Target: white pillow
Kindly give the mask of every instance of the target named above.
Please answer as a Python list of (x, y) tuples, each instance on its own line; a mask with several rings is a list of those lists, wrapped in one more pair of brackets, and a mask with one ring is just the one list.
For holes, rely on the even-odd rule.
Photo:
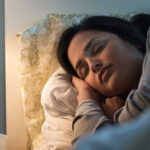
[(75, 88), (73, 86), (71, 82), (71, 76), (70, 76), (61, 68), (59, 68), (50, 78), (46, 84), (42, 92), (41, 98), (41, 102), (44, 109), (45, 115), (45, 121), (42, 127), (42, 133), (48, 146), (51, 150), (62, 149), (60, 150), (65, 150), (71, 147), (71, 142), (73, 138), (72, 123), (75, 113), (77, 105), (77, 92)]

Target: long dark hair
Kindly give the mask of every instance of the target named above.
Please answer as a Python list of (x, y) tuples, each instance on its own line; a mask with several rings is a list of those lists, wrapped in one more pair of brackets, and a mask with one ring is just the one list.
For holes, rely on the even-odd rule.
[(144, 33), (143, 32), (141, 28), (144, 28), (144, 31), (148, 30), (148, 26), (150, 25), (150, 15), (147, 16), (148, 20), (147, 22), (148, 22), (146, 27), (140, 26), (137, 25), (143, 23), (140, 21), (141, 17), (140, 15), (133, 16), (135, 17), (130, 21), (126, 21), (126, 20), (115, 17), (105, 16), (93, 16), (89, 17), (84, 20), (79, 24), (68, 28), (68, 29), (64, 31), (60, 39), (57, 50), (57, 58), (61, 65), (69, 74), (77, 76), (77, 75), (70, 62), (67, 55), (68, 47), (71, 41), (76, 34), (82, 32), (91, 30), (109, 32), (115, 34), (122, 39), (126, 41), (127, 41), (133, 45), (134, 45), (144, 54), (145, 54), (146, 48), (145, 49), (146, 38), (146, 34)]

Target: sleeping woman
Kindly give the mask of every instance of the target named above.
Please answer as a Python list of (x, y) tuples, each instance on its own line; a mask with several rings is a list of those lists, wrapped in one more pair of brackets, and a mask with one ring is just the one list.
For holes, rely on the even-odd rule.
[(62, 35), (58, 46), (57, 55), (59, 61), (61, 65), (68, 73), (72, 75), (72, 81), (78, 92), (78, 98), (77, 96), (78, 105), (73, 123), (74, 136), (73, 145), (81, 137), (89, 133), (93, 133), (102, 126), (110, 125), (114, 123), (122, 123), (131, 120), (137, 116), (145, 109), (149, 106), (150, 102), (150, 37), (150, 33), (147, 34), (148, 28), (150, 24), (150, 15), (142, 14), (133, 17), (128, 21), (114, 17), (102, 16), (93, 16), (86, 19), (79, 24), (71, 27), (64, 31)]

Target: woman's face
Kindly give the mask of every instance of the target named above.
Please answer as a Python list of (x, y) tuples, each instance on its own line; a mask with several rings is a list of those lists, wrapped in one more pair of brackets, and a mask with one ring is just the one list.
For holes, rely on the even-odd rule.
[(125, 41), (121, 39), (116, 35), (111, 33), (106, 32), (90, 31), (86, 31), (77, 34), (72, 40), (68, 48), (68, 57), (70, 62), (80, 78), (84, 80), (92, 87), (103, 95), (107, 97), (118, 96), (126, 96), (130, 90), (137, 87), (141, 73), (143, 58), (142, 54), (138, 50), (136, 47)]

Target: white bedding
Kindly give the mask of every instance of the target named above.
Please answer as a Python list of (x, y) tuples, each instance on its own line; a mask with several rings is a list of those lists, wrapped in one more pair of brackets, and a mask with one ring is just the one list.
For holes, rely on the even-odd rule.
[(76, 100), (77, 96), (77, 92), (75, 88), (73, 86), (71, 82), (71, 77), (61, 68), (59, 68), (50, 78), (46, 84), (42, 92), (41, 101), (45, 114), (45, 121), (42, 127), (42, 133), (48, 146), (50, 150), (65, 150), (71, 147), (71, 142), (73, 138), (72, 125), (72, 123), (77, 105), (77, 101)]

